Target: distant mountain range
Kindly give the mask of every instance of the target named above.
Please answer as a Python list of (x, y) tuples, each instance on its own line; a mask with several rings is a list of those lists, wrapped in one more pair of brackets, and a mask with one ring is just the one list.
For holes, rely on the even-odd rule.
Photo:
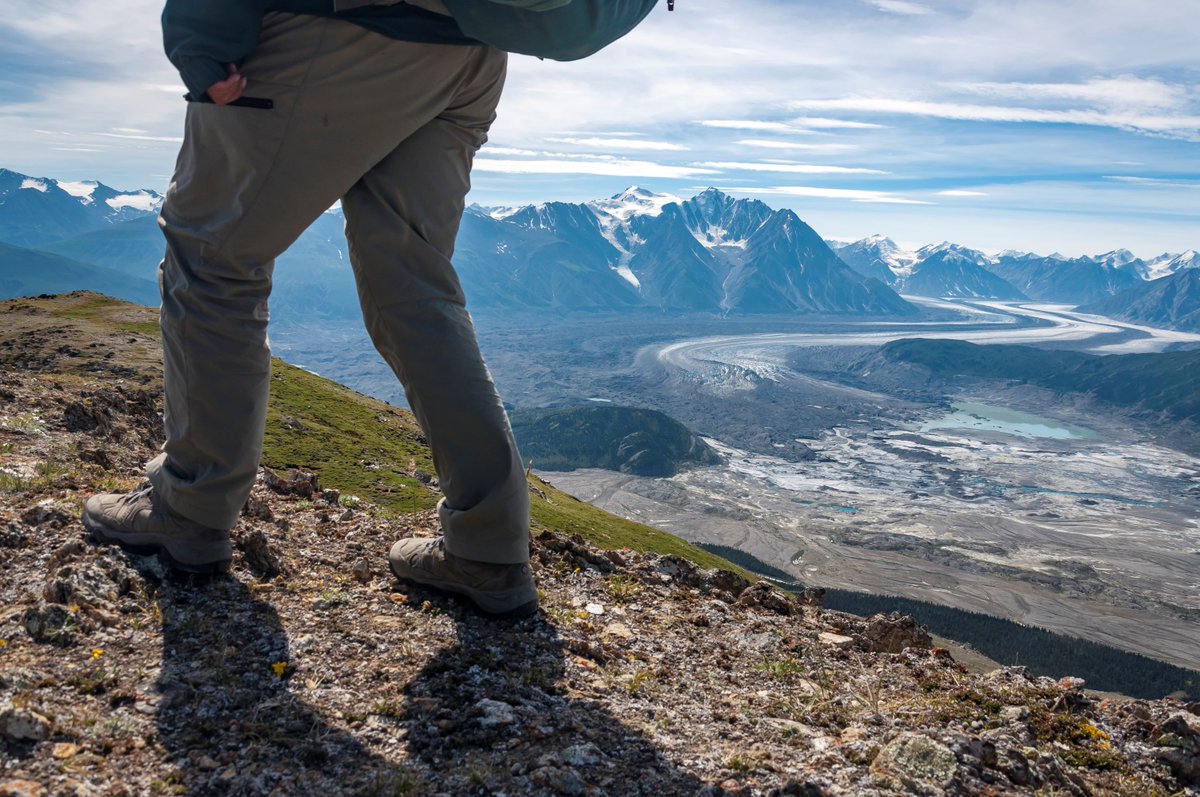
[[(1124, 250), (1080, 258), (1012, 252), (991, 255), (949, 242), (908, 251), (881, 235), (850, 243), (825, 241), (790, 209), (776, 210), (755, 199), (736, 199), (712, 188), (686, 199), (634, 187), (612, 197), (584, 203), (551, 202), (512, 208), (469, 207), (459, 234), (454, 262), (473, 308), (669, 313), (904, 316), (918, 311), (899, 294), (975, 299), (1030, 300), (1108, 308), (1106, 313), (1151, 324), (1188, 325), (1200, 311), (1195, 289), (1166, 291), (1166, 281), (1198, 272), (1200, 256), (1195, 250), (1143, 260)], [(107, 292), (142, 303), (155, 294), (155, 270), (164, 249), (155, 216), (163, 198), (153, 190), (118, 191), (95, 181), (70, 182), (32, 177), (0, 168), (0, 242), (10, 245), (0, 250), (0, 298), (45, 291), (62, 277), (61, 290), (108, 285)], [(273, 317), (281, 321), (355, 317), (359, 312), (339, 210), (332, 210), (321, 217), (278, 261), (272, 303)], [(1107, 301), (1131, 291), (1128, 299)]]
[(1115, 296), (1081, 307), (1083, 311), (1112, 317), (1153, 326), (1163, 326), (1188, 331), (1200, 332), (1200, 269), (1190, 266), (1171, 275), (1140, 284)]

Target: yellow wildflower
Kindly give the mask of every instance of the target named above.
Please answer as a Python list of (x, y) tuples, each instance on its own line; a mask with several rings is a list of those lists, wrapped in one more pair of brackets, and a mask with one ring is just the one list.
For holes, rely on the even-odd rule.
[(92, 660), (98, 659), (104, 655), (105, 651), (99, 648), (91, 648), (91, 656)]
[(272, 664), (271, 668), (275, 675), (280, 678), (284, 677), (288, 664), (286, 661), (279, 661)]
[(7, 646), (7, 640), (1, 639), (0, 640), (0, 649), (1, 649)]

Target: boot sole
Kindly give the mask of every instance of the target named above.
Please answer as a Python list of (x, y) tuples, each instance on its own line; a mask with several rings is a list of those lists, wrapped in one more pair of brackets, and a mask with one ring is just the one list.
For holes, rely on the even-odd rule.
[(486, 619), (495, 620), (518, 620), (532, 615), (538, 611), (538, 601), (536, 597), (511, 609), (499, 611), (492, 611), (483, 607), (472, 594), (472, 591), (455, 582), (428, 582), (401, 575), (391, 566), (392, 571), (400, 583), (412, 587), (436, 593), (452, 599)]
[(156, 555), (168, 567), (188, 573), (207, 574), (218, 574), (228, 572), (232, 564), (232, 557), (214, 560), (209, 562), (186, 562), (174, 556), (165, 544), (148, 542), (135, 543), (122, 538), (121, 534), (90, 517), (85, 511), (81, 518), (82, 525), (88, 530), (94, 539), (104, 543), (115, 544), (125, 551), (139, 555)]

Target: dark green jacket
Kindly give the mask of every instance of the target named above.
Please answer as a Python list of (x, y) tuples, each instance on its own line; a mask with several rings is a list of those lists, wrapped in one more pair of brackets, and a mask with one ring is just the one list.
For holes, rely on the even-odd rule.
[(269, 10), (339, 17), (399, 40), (458, 45), (479, 43), (462, 34), (453, 18), (402, 3), (375, 6), (369, 5), (335, 14), (332, 0), (167, 0), (162, 17), (164, 44), (167, 56), (177, 68), (192, 97), (202, 97), (209, 86), (227, 78), (226, 63), (242, 63), (258, 41), (264, 14)]

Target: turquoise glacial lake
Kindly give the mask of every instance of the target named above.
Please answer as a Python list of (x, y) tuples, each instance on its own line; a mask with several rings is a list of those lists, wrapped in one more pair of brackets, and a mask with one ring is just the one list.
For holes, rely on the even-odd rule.
[(985, 431), (1008, 434), (1022, 437), (1063, 440), (1089, 440), (1098, 438), (1097, 433), (1091, 430), (1067, 424), (1035, 415), (997, 406), (968, 402), (957, 402), (952, 404), (952, 412), (924, 423), (920, 430), (924, 432), (944, 429)]

